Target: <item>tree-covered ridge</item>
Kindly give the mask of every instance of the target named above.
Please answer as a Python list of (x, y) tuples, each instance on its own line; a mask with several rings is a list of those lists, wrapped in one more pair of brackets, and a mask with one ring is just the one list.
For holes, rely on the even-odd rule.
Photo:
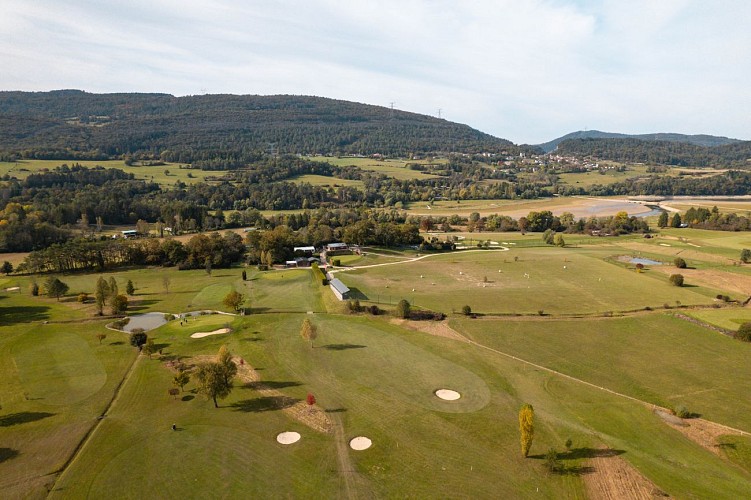
[(716, 136), (703, 134), (695, 135), (689, 135), (673, 133), (631, 134), (614, 133), (595, 130), (584, 130), (570, 133), (545, 143), (536, 145), (536, 147), (547, 153), (555, 150), (559, 144), (567, 140), (584, 139), (625, 139), (629, 138), (638, 140), (649, 141), (661, 141), (685, 143), (708, 147), (712, 147), (740, 142), (739, 140), (726, 137)]
[(463, 125), (423, 115), (383, 107), (318, 97), (298, 96), (207, 95), (176, 97), (165, 94), (92, 94), (73, 90), (48, 92), (0, 92), (0, 153), (32, 158), (73, 159), (119, 157), (125, 155), (161, 158), (168, 161), (190, 163), (221, 158), (227, 161), (244, 162), (257, 157), (258, 152), (272, 149), (284, 153), (330, 153), (402, 155), (427, 152), (500, 152), (518, 150), (508, 141), (496, 138)]
[(664, 141), (649, 141), (632, 138), (588, 138), (567, 140), (562, 142), (558, 145), (557, 153), (562, 155), (585, 156), (601, 159), (623, 162), (661, 164), (681, 166), (688, 166), (747, 167), (751, 158), (751, 141), (746, 141), (714, 147), (707, 147), (688, 143)]

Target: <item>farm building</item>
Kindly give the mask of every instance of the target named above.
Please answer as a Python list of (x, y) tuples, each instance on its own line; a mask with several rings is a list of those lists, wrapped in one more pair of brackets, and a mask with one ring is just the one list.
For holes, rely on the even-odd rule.
[(138, 232), (135, 230), (122, 230), (121, 233), (122, 237), (126, 238), (135, 238), (138, 236)]
[(334, 278), (329, 281), (329, 284), (332, 290), (339, 300), (345, 300), (349, 298), (349, 292), (350, 292), (349, 288), (345, 285), (338, 279)]
[(330, 243), (326, 245), (325, 250), (327, 254), (331, 254), (341, 252), (349, 252), (349, 246), (345, 243)]
[(292, 260), (288, 260), (284, 263), (286, 267), (309, 267), (315, 262), (320, 264), (320, 259), (315, 257), (297, 257)]
[(312, 254), (316, 251), (314, 246), (302, 246), (300, 247), (294, 247), (292, 252), (296, 253), (301, 252), (305, 254)]

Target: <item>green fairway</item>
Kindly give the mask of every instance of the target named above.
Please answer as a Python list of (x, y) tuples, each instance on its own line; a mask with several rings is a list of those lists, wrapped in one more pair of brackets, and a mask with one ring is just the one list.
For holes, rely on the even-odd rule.
[[(587, 320), (528, 321), (478, 320), (455, 320), (458, 328), (480, 343), (544, 366), (661, 406), (670, 407), (683, 406), (705, 418), (751, 432), (751, 403), (747, 398), (737, 399), (733, 395), (751, 392), (751, 368), (748, 362), (751, 346), (666, 314), (653, 314), (630, 318)], [(732, 406), (726, 403), (734, 399)]]

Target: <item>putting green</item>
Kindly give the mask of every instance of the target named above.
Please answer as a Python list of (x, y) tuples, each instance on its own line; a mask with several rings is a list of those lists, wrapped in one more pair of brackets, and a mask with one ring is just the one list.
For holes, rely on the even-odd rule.
[(23, 387), (29, 399), (39, 399), (43, 404), (54, 405), (70, 405), (83, 400), (99, 391), (106, 382), (107, 376), (105, 369), (87, 342), (75, 334), (49, 330), (33, 338), (22, 337), (15, 343), (11, 350)]

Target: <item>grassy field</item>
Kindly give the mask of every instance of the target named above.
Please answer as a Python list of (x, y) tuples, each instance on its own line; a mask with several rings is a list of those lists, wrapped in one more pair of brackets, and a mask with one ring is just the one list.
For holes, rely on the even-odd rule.
[[(674, 316), (677, 311), (717, 325), (737, 325), (749, 312), (741, 307), (712, 308), (723, 281), (673, 288), (656, 265), (640, 274), (616, 257), (640, 253), (672, 260), (659, 249), (691, 251), (693, 271), (743, 277), (745, 270), (719, 259), (745, 241), (741, 234), (665, 233), (658, 243), (634, 238), (570, 238), (577, 246), (562, 249), (539, 245), (540, 237), (513, 233), (486, 235), (511, 250), (470, 251), (424, 257), (415, 251), (371, 250), (363, 256), (341, 256), (343, 265), (370, 266), (336, 273), (353, 291), (382, 303), (405, 297), (415, 305), (449, 313), (467, 304), (476, 312), (509, 315), (471, 319), (454, 313), (447, 324), (477, 344), (424, 333), (393, 322), (389, 316), (351, 315), (305, 268), (261, 272), (245, 267), (249, 280), (241, 280), (241, 268), (186, 271), (159, 268), (129, 269), (101, 275), (115, 278), (121, 291), (131, 279), (138, 290), (130, 300), (129, 314), (223, 309), (222, 299), (232, 289), (247, 294), (250, 316), (207, 315), (192, 317), (187, 324), (174, 320), (148, 333), (161, 353), (148, 358), (129, 346), (127, 334), (106, 329), (93, 304), (79, 304), (75, 299), (79, 292), (93, 293), (98, 274), (60, 275), (71, 291), (62, 301), (30, 295), (30, 276), (0, 277), (0, 289), (18, 285), (21, 292), (0, 291), (0, 473), (0, 489), (7, 498), (51, 496), (55, 498), (113, 497), (364, 497), (527, 498), (585, 498), (591, 478), (614, 473), (591, 465), (604, 448), (655, 484), (653, 488), (677, 498), (743, 498), (751, 488), (750, 441), (736, 436), (721, 437), (720, 455), (706, 450), (663, 422), (648, 406), (587, 385), (582, 380), (657, 405), (686, 407), (706, 419), (751, 431), (749, 345)], [(177, 398), (170, 396), (173, 360), (191, 364), (216, 353), (223, 344), (250, 366), (265, 386), (236, 379), (234, 391), (215, 408), (190, 382)], [(519, 453), (518, 408), (525, 402), (535, 406), (535, 438), (529, 459)], [(312, 429), (294, 405), (313, 393), (331, 432)], [(553, 475), (542, 466), (548, 449), (557, 449), (563, 469)], [(312, 347), (300, 337), (301, 324), (307, 317), (319, 330)], [(359, 434), (373, 440), (371, 449), (355, 452), (346, 444)], [(274, 439), (282, 431), (299, 431), (302, 440), (284, 447)], [(450, 403), (434, 396), (439, 387), (458, 391), (462, 398)], [(192, 339), (191, 334), (227, 327), (232, 332)], [(567, 378), (507, 356), (503, 352), (573, 377)], [(676, 303), (707, 307), (676, 310)], [(570, 453), (563, 446), (569, 437), (573, 443)], [(108, 335), (100, 345), (96, 333)], [(441, 325), (423, 323), (428, 331)]]
[(394, 304), (403, 298), (418, 306), (447, 313), (462, 310), (463, 305), (470, 305), (474, 312), (486, 314), (538, 314), (541, 310), (548, 314), (581, 314), (626, 311), (679, 303), (685, 305), (711, 304), (717, 291), (700, 287), (673, 287), (668, 281), (666, 275), (648, 270), (641, 273), (609, 261), (612, 250), (547, 248), (516, 248), (506, 252), (497, 250), (475, 251), (431, 256), (415, 262), (360, 269), (338, 273), (338, 277), (349, 287), (358, 291), (361, 299)]
[(362, 170), (376, 172), (400, 180), (437, 178), (438, 176), (407, 168), (406, 165), (410, 163), (421, 164), (439, 164), (447, 161), (439, 159), (434, 161), (422, 160), (409, 160), (411, 161), (393, 159), (377, 160), (370, 158), (346, 157), (309, 157), (308, 159), (315, 161), (327, 162), (339, 166), (354, 166)]
[(362, 181), (357, 180), (343, 179), (318, 175), (309, 174), (307, 175), (302, 175), (290, 180), (293, 182), (298, 183), (306, 183), (320, 187), (328, 187), (337, 188), (343, 186), (351, 186), (356, 187), (359, 189), (363, 189), (363, 185)]
[(203, 182), (207, 176), (221, 175), (221, 172), (204, 171), (196, 169), (179, 168), (182, 165), (166, 163), (160, 166), (141, 166), (137, 164), (128, 166), (121, 160), (22, 160), (15, 162), (0, 162), (0, 176), (9, 175), (23, 180), (30, 174), (53, 169), (64, 164), (69, 166), (76, 164), (91, 168), (97, 166), (101, 166), (105, 168), (116, 168), (132, 174), (138, 179), (153, 181), (163, 186), (171, 186), (180, 181), (187, 184)]

